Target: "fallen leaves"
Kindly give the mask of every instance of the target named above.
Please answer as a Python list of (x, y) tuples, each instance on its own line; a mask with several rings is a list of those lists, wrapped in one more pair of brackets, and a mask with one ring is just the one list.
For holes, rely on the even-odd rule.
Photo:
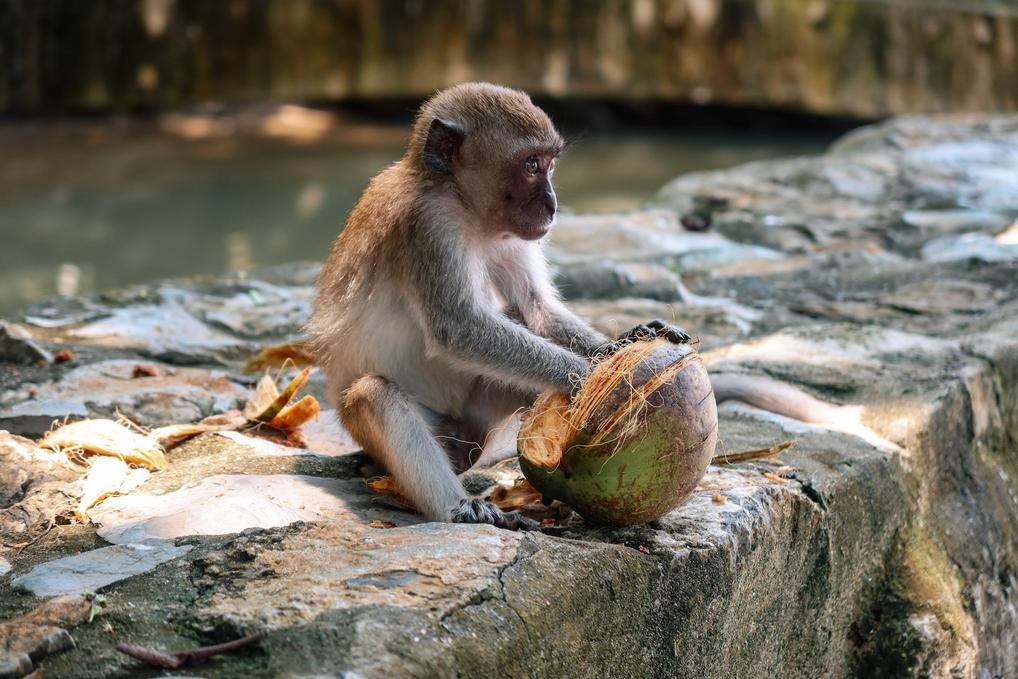
[[(165, 451), (196, 435), (217, 431), (248, 430), (289, 446), (306, 447), (301, 425), (319, 416), (320, 406), (316, 398), (310, 395), (294, 400), (309, 378), (311, 368), (304, 368), (280, 391), (274, 379), (267, 374), (260, 380), (243, 411), (233, 410), (208, 417), (197, 423), (168, 425), (145, 432), (127, 420), (89, 419), (64, 424), (47, 433), (39, 442), (38, 446), (66, 455), (69, 460), (88, 469), (82, 481), (79, 501), (73, 512), (77, 521), (88, 522), (86, 511), (110, 496), (129, 493), (147, 480), (151, 471), (157, 471), (167, 466)], [(132, 378), (158, 377), (161, 373), (157, 366), (139, 363), (132, 371)]]
[(270, 346), (263, 349), (246, 363), (244, 370), (249, 373), (255, 373), (275, 368), (276, 369), (291, 365), (298, 367), (312, 366), (314, 362), (314, 356), (309, 344), (303, 341), (295, 341)]
[(518, 478), (511, 487), (496, 485), (486, 498), (504, 511), (512, 511), (521, 509), (540, 502), (542, 497), (540, 493), (524, 478)]
[(244, 414), (251, 420), (270, 424), (276, 416), (292, 399), (296, 392), (305, 385), (310, 375), (310, 368), (305, 368), (292, 379), (281, 393), (278, 388), (274, 379), (268, 374), (264, 375), (257, 385), (255, 391), (244, 410)]

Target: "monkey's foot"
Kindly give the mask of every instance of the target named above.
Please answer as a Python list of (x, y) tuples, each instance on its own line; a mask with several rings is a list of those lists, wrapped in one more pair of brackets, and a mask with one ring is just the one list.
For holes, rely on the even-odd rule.
[(474, 498), (465, 498), (451, 511), (451, 521), (455, 523), (483, 523), (510, 530), (536, 530), (540, 527), (537, 522), (524, 516), (517, 511), (509, 512), (503, 512), (494, 504), (485, 500)]

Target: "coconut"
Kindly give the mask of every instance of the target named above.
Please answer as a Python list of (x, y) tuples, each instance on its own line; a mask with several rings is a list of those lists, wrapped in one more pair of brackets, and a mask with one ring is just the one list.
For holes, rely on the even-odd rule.
[(521, 467), (528, 481), (542, 494), (564, 502), (592, 523), (620, 526), (644, 523), (660, 517), (687, 499), (702, 478), (714, 454), (717, 437), (717, 409), (709, 378), (698, 353), (691, 345), (658, 340), (634, 342), (597, 364), (574, 398), (546, 391), (523, 417), (518, 443)]

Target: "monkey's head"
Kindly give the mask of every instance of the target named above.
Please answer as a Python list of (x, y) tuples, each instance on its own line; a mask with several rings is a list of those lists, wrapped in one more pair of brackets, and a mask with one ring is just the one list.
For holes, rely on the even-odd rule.
[(453, 188), (453, 194), (476, 218), (475, 222), (494, 237), (513, 235), (530, 241), (546, 235), (554, 220), (558, 205), (552, 184), (555, 160), (564, 147), (564, 142), (547, 115), (522, 92), (486, 83), (466, 83), (441, 91), (422, 106), (415, 124), (408, 151), (408, 158), (429, 180)]

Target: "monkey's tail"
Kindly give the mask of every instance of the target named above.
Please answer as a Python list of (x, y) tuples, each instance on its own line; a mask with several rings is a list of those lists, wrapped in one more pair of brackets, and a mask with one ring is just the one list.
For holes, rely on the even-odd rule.
[(769, 412), (828, 429), (854, 435), (878, 447), (900, 450), (899, 446), (885, 439), (860, 421), (864, 408), (858, 405), (841, 406), (823, 401), (790, 384), (767, 377), (729, 373), (718, 373), (710, 376), (715, 398), (718, 403), (729, 400), (737, 400)]

